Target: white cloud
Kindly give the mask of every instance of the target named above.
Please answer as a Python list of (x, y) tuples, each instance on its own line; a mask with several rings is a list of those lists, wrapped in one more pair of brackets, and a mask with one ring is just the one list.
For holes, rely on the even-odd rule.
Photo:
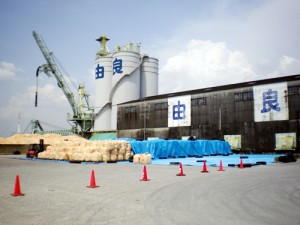
[[(167, 39), (163, 40), (157, 40), (157, 54), (160, 60), (160, 67), (165, 70), (167, 65), (171, 65), (169, 61), (185, 57), (184, 53), (191, 50), (183, 49), (192, 38), (196, 40), (209, 40), (217, 46), (221, 51), (221, 47), (217, 45), (223, 43), (225, 48), (230, 52), (230, 56), (225, 54), (225, 58), (227, 66), (227, 71), (233, 71), (245, 74), (246, 71), (242, 72), (242, 65), (238, 65), (234, 70), (233, 62), (245, 63), (244, 67), (248, 72), (257, 74), (253, 78), (263, 79), (273, 75), (280, 76), (284, 76), (300, 72), (296, 62), (291, 62), (287, 65), (287, 61), (283, 62), (289, 69), (278, 68), (278, 58), (283, 58), (288, 56), (296, 60), (300, 58), (300, 54), (297, 47), (300, 33), (299, 24), (300, 16), (299, 12), (300, 8), (300, 4), (298, 0), (289, 0), (283, 1), (279, 0), (259, 1), (232, 1), (225, 1), (220, 4), (212, 4), (211, 15), (206, 17), (202, 12), (185, 20), (173, 31), (173, 35)], [(238, 82), (243, 79), (225, 79), (223, 83)], [(165, 92), (165, 81), (161, 86), (160, 90)], [(165, 76), (165, 71), (159, 75)], [(231, 64), (229, 58), (233, 59)], [(209, 69), (209, 64), (205, 67)], [(223, 65), (218, 65), (220, 69)], [(163, 77), (161, 80), (166, 81)], [(216, 68), (210, 68), (215, 70)]]
[[(51, 84), (46, 84), (42, 87), (39, 87), (38, 90), (38, 97), (40, 97), (42, 102), (46, 100), (45, 104), (46, 103), (47, 105), (52, 104), (60, 104), (66, 101), (66, 97), (64, 96), (62, 90), (61, 92), (60, 88)], [(34, 88), (33, 86), (29, 88), (30, 92), (29, 94), (32, 95), (34, 92), (35, 94), (35, 86)], [(50, 103), (49, 101), (50, 99)]]
[(22, 123), (21, 131), (23, 131), (32, 119), (36, 119), (61, 127), (69, 128), (67, 121), (66, 123), (67, 114), (72, 112), (71, 108), (62, 91), (57, 87), (51, 84), (46, 84), (39, 87), (38, 96), (38, 107), (34, 107), (35, 93), (35, 86), (31, 86), (27, 88), (25, 93), (18, 93), (10, 97), (9, 102), (6, 106), (0, 108), (0, 118), (3, 122), (2, 127), (14, 127), (10, 129), (16, 128), (16, 122), (19, 114), (21, 115)]
[(195, 89), (232, 83), (235, 83), (255, 79), (257, 76), (244, 54), (238, 51), (233, 51), (227, 48), (226, 43), (222, 42), (216, 43), (209, 41), (198, 40), (192, 39), (186, 46), (185, 50), (168, 59), (165, 65), (162, 65), (160, 72), (160, 92), (162, 93)]
[(14, 78), (16, 76), (16, 72), (19, 71), (13, 63), (11, 63), (4, 61), (0, 61), (0, 80), (3, 79), (7, 79)]
[(299, 0), (287, 0), (287, 1), (275, 0), (256, 2), (245, 2), (245, 4), (239, 4), (235, 1), (227, 1), (226, 3), (216, 6), (212, 11), (213, 16), (204, 16), (199, 13), (199, 18), (195, 16), (184, 21), (177, 28), (169, 39), (157, 40), (156, 54), (160, 60), (160, 93), (179, 91), (219, 85), (236, 83), (240, 82), (263, 79), (271, 77), (286, 76), (300, 73), (299, 61), (300, 57), (299, 51), (297, 51), (298, 42), (297, 38), (300, 34), (299, 25), (300, 14), (298, 13), (300, 8)]
[[(10, 97), (9, 103), (7, 106), (0, 108), (0, 118), (11, 118), (16, 117), (17, 114), (21, 112), (24, 116), (28, 116), (28, 117), (32, 116), (34, 108), (35, 90), (36, 92), (35, 86), (30, 86), (25, 93), (19, 93), (16, 95)], [(47, 84), (44, 86), (39, 88), (38, 95), (38, 104), (47, 109), (47, 111), (51, 111), (55, 108), (61, 105), (67, 104), (66, 100), (63, 94), (59, 91), (57, 87), (55, 87), (51, 84)]]
[(282, 56), (279, 60), (278, 64), (275, 70), (271, 74), (270, 72), (270, 76), (275, 76), (292, 75), (299, 74), (300, 72), (300, 60), (292, 57), (286, 56)]

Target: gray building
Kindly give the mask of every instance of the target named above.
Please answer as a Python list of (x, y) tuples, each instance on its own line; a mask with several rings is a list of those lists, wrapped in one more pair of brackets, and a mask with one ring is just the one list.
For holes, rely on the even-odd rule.
[(148, 97), (124, 103), (118, 105), (117, 116), (117, 123), (118, 137), (124, 137), (140, 139), (160, 138), (165, 139), (180, 139), (191, 137), (210, 140), (215, 139), (224, 140), (228, 141), (233, 149), (249, 152), (272, 152), (275, 150), (294, 150), (298, 151), (299, 141), (300, 93), (300, 75), (294, 75), (282, 77), (255, 81), (207, 88), (181, 92), (172, 93)]

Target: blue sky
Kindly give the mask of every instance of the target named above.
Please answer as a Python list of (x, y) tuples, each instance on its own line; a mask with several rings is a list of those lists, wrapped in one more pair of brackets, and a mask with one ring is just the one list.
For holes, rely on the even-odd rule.
[(41, 74), (39, 80), (39, 106), (34, 108), (35, 73), (38, 66), (46, 63), (32, 35), (33, 30), (42, 35), (48, 47), (55, 55), (75, 85), (84, 82), (93, 99), (100, 96), (94, 96), (94, 67), (95, 55), (99, 48), (99, 43), (94, 40), (104, 33), (111, 39), (107, 45), (112, 52), (116, 45), (126, 45), (129, 41), (141, 44), (141, 52), (159, 59), (159, 93), (167, 93), (273, 77), (300, 74), (300, 46), (299, 42), (300, 30), (300, 2), (296, 0), (254, 0), (250, 1), (236, 0), (144, 1), (130, 0), (125, 1), (79, 0), (0, 0), (0, 88), (1, 92), (0, 117), (0, 136), (8, 136), (17, 133), (18, 115), (21, 119), (21, 131), (25, 130), (31, 119), (35, 119), (64, 128), (70, 127), (66, 121), (66, 115), (71, 109), (62, 91), (58, 88), (54, 79)]

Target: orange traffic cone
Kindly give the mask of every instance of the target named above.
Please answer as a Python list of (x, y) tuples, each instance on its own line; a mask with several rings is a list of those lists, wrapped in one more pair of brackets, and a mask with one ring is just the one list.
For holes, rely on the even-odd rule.
[(141, 181), (148, 181), (151, 179), (148, 179), (147, 174), (146, 166), (144, 164), (143, 175), (142, 179), (139, 180)]
[(222, 164), (222, 160), (220, 160), (220, 164), (218, 172), (219, 171), (225, 171), (223, 168)]
[(206, 160), (204, 160), (203, 169), (201, 172), (204, 173), (208, 173), (209, 171), (207, 169), (206, 164)]
[(175, 175), (180, 176), (185, 176), (185, 174), (183, 172), (182, 163), (180, 163), (179, 169), (179, 173)]
[(15, 192), (10, 195), (15, 196), (24, 196), (23, 192), (22, 194), (21, 191), (19, 177), (19, 175), (16, 175), (15, 184), (14, 191)]
[(243, 162), (241, 158), (240, 161), (240, 163), (239, 168), (242, 169), (244, 168)]
[(100, 187), (96, 185), (95, 176), (94, 171), (93, 169), (91, 173), (90, 186), (86, 186), (89, 188), (95, 188)]

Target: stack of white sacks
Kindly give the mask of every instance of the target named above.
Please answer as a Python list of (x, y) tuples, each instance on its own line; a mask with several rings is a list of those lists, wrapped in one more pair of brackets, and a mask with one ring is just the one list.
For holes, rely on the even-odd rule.
[(84, 141), (58, 141), (47, 147), (45, 151), (38, 154), (38, 158), (46, 159), (65, 160), (76, 161), (99, 162), (118, 161), (129, 160), (129, 158), (132, 154), (131, 147), (130, 143), (128, 141), (120, 140), (91, 141)]
[(133, 161), (134, 163), (145, 164), (151, 164), (152, 162), (152, 155), (147, 153), (143, 153), (145, 154), (135, 154), (133, 157)]

